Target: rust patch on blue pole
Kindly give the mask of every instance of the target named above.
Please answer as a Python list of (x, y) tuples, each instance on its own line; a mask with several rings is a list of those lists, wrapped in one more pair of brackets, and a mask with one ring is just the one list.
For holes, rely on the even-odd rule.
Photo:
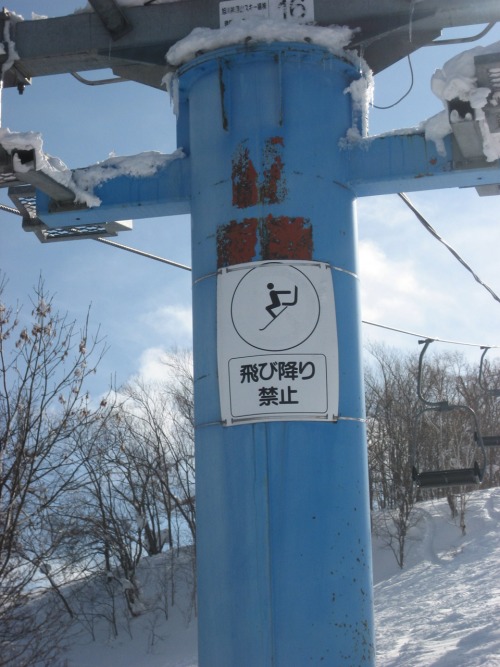
[(258, 183), (257, 185), (258, 174), (249, 155), (249, 149), (240, 145), (232, 164), (232, 201), (233, 205), (239, 208), (246, 208), (258, 203), (259, 198)]
[(267, 140), (265, 144), (263, 158), (263, 180), (260, 191), (260, 198), (262, 203), (271, 204), (281, 203), (285, 198), (287, 193), (286, 180), (283, 173), (284, 167), (284, 163), (282, 154), (284, 146), (284, 141), (282, 137), (276, 136)]
[(262, 223), (260, 233), (263, 259), (268, 260), (284, 259), (311, 260), (313, 256), (313, 242), (312, 227), (309, 219), (303, 217), (275, 216), (268, 215)]
[(265, 141), (261, 156), (257, 161), (262, 167), (260, 176), (251, 158), (249, 148), (240, 143), (232, 160), (232, 204), (239, 208), (247, 208), (259, 203), (268, 204), (275, 204), (283, 202), (287, 194), (286, 179), (284, 173), (284, 161), (283, 157), (284, 141), (281, 136), (273, 136)]
[(241, 223), (234, 220), (225, 225), (218, 226), (217, 234), (217, 264), (218, 268), (252, 261), (256, 251), (258, 222), (258, 218), (245, 218)]

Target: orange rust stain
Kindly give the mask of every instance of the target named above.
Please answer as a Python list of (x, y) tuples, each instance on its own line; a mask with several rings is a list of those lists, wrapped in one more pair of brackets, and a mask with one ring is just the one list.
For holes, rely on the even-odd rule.
[(257, 218), (245, 218), (242, 222), (230, 221), (228, 224), (219, 226), (217, 233), (217, 264), (218, 268), (252, 261), (256, 251), (258, 220)]
[(232, 171), (232, 203), (239, 208), (245, 208), (254, 205), (258, 202), (259, 195), (257, 183), (258, 174), (249, 156), (249, 150), (240, 146), (236, 156), (233, 160)]
[(250, 157), (249, 149), (242, 144), (239, 145), (232, 162), (232, 204), (239, 208), (246, 208), (260, 203), (267, 204), (274, 204), (283, 202), (287, 195), (286, 179), (284, 173), (284, 164), (283, 155), (284, 141), (282, 137), (274, 136), (265, 141), (260, 162), (262, 169), (260, 176)]
[(284, 142), (282, 137), (272, 137), (266, 141), (263, 154), (263, 181), (260, 190), (260, 198), (263, 203), (272, 204), (279, 203), (283, 201), (287, 195), (286, 180), (283, 173), (284, 167), (284, 163), (281, 150), (284, 146)]
[(262, 256), (263, 260), (284, 259), (311, 260), (313, 256), (313, 244), (312, 227), (308, 218), (283, 216), (275, 217), (268, 215), (262, 222), (260, 233), (261, 238)]

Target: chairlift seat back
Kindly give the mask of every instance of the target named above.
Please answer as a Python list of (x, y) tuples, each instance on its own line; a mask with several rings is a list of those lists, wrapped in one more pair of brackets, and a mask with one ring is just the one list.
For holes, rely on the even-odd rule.
[(500, 435), (492, 435), (488, 436), (482, 436), (483, 443), (485, 447), (500, 447)]
[(438, 488), (469, 485), (476, 485), (480, 484), (482, 480), (482, 476), (479, 464), (475, 462), (473, 468), (468, 468), (441, 470), (424, 471), (418, 472), (416, 468), (413, 468), (412, 473), (413, 480), (419, 488)]

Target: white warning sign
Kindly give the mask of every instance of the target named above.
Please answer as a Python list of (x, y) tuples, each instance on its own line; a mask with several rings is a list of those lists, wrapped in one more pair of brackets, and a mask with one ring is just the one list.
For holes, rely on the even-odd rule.
[(240, 0), (226, 0), (219, 3), (220, 25), (221, 28), (226, 27), (232, 23), (244, 20), (253, 17), (266, 18), (276, 20), (284, 20), (302, 23), (312, 23), (314, 20), (314, 0), (268, 0), (244, 2)]
[(276, 420), (334, 420), (338, 412), (338, 354), (334, 296), (331, 269), (326, 263), (277, 261), (236, 265), (219, 271), (217, 293), (218, 364), (222, 419), (228, 425), (237, 423)]

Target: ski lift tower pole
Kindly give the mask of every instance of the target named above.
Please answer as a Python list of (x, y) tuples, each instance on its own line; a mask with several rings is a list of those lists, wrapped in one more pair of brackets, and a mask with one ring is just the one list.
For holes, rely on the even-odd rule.
[[(305, 43), (239, 45), (203, 55), (179, 70), (179, 145), (186, 147), (191, 160), (191, 191), (196, 439), (199, 654), (200, 667), (302, 667), (309, 664), (351, 667), (374, 664), (371, 555), (364, 403), (362, 379), (354, 195), (345, 184), (347, 152), (324, 149), (325, 142), (334, 148), (354, 122), (350, 96), (344, 90), (360, 75), (354, 64), (322, 48)], [(283, 292), (273, 314), (270, 287)]]

